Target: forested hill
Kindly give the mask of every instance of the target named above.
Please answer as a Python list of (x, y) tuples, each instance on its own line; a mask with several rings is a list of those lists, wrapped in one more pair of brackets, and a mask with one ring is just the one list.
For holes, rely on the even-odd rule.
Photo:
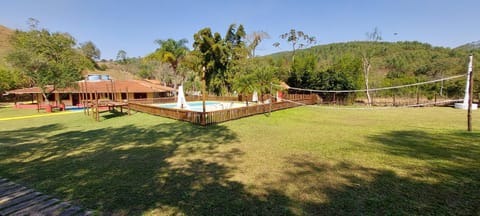
[(475, 50), (479, 50), (480, 48), (480, 41), (476, 41), (474, 42), (468, 43), (458, 47), (455, 49), (463, 49), (468, 51)]
[[(288, 84), (305, 88), (324, 89), (363, 89), (364, 78), (363, 73), (362, 56), (370, 57), (371, 68), (369, 76), (372, 87), (388, 86), (442, 78), (467, 72), (468, 56), (473, 52), (474, 56), (480, 57), (480, 51), (476, 50), (459, 48), (455, 49), (440, 47), (435, 47), (429, 44), (417, 42), (360, 42), (339, 43), (315, 46), (295, 52), (295, 63), (292, 67), (292, 52), (285, 52), (273, 54), (265, 58), (272, 58), (280, 67), (284, 67), (283, 80), (286, 80)], [(333, 76), (326, 76), (323, 72), (328, 72), (335, 75), (334, 80), (324, 81), (329, 79)], [(286, 65), (292, 69), (287, 71)], [(329, 83), (335, 83), (333, 87)]]
[(12, 49), (9, 41), (11, 36), (14, 32), (14, 31), (4, 26), (0, 25), (0, 65), (3, 60), (3, 59), (10, 50)]

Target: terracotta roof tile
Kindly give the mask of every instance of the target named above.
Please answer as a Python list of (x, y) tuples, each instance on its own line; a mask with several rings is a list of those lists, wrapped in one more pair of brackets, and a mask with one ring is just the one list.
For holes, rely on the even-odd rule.
[[(78, 81), (77, 86), (68, 88), (57, 89), (53, 92), (58, 93), (75, 93), (87, 91), (90, 92), (154, 92), (165, 92), (174, 91), (174, 89), (170, 87), (164, 86), (146, 81), (138, 80), (100, 80), (96, 81)], [(7, 91), (7, 93), (12, 94), (42, 93), (40, 87), (33, 87), (31, 88), (26, 88)], [(49, 91), (53, 90), (53, 86), (48, 86)]]

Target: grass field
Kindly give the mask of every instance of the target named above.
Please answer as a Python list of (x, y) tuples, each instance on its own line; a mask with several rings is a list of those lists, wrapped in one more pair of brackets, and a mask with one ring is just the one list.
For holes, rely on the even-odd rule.
[[(479, 215), (480, 208), (480, 111), (474, 111), (474, 132), (466, 133), (466, 111), (449, 108), (421, 108), (374, 110), (357, 110), (303, 107), (274, 112), (270, 118), (262, 115), (242, 119), (204, 128), (186, 123), (134, 112), (132, 117), (103, 113), (101, 122), (95, 122), (81, 113), (24, 119), (0, 121), (0, 175), (44, 192), (105, 214), (128, 215), (338, 215)], [(0, 118), (20, 114), (10, 108), (0, 108)], [(36, 115), (36, 111), (22, 111), (21, 115)]]

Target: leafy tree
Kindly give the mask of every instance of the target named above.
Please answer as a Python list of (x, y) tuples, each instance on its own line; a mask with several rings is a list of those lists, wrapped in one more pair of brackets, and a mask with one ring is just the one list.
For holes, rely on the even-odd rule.
[[(295, 58), (296, 50), (305, 48), (315, 43), (316, 42), (316, 38), (307, 34), (306, 34), (302, 31), (298, 31), (294, 29), (291, 29), (290, 31), (280, 35), (280, 38), (287, 41), (287, 42), (291, 44), (292, 48), (292, 64), (295, 64)], [(281, 43), (277, 42), (273, 44), (275, 47), (279, 47)]]
[(138, 75), (139, 76), (144, 79), (155, 79), (154, 73), (155, 69), (160, 63), (151, 61), (149, 62), (144, 62), (143, 60), (143, 62), (140, 66), (139, 70)]
[(300, 55), (299, 57), (292, 66), (292, 69), (287, 80), (287, 85), (303, 88), (313, 88), (312, 84), (312, 80), (314, 76), (314, 74), (318, 71), (317, 68), (317, 60), (315, 56), (311, 54), (307, 54), (303, 55)]
[(257, 32), (252, 32), (251, 34), (247, 36), (247, 38), (249, 41), (248, 50), (249, 48), (250, 53), (250, 57), (255, 57), (255, 53), (256, 49), (261, 42), (265, 39), (271, 38), (270, 37), (270, 36), (267, 32), (261, 31), (255, 31)]
[(180, 82), (184, 83), (183, 82), (186, 78), (184, 74), (179, 74), (177, 69), (180, 63), (189, 50), (186, 45), (189, 41), (186, 39), (182, 39), (177, 41), (173, 39), (169, 39), (165, 40), (158, 40), (154, 41), (161, 47), (154, 52), (145, 57), (146, 61), (152, 60), (156, 60), (169, 65), (173, 71), (173, 76), (174, 86), (175, 90), (177, 86), (177, 79), (180, 79)]
[(225, 36), (225, 42), (227, 46), (231, 49), (232, 49), (235, 47), (244, 47), (245, 45), (244, 38), (246, 37), (246, 33), (244, 29), (243, 25), (239, 25), (237, 29), (236, 24), (231, 24), (229, 27)]
[(227, 55), (225, 72), (223, 76), (225, 80), (224, 86), (226, 92), (232, 92), (232, 87), (236, 74), (242, 71), (242, 68), (245, 64), (247, 60), (248, 54), (248, 49), (245, 42), (246, 34), (243, 25), (239, 24), (238, 29), (235, 24), (231, 24), (228, 29), (224, 39), (224, 45), (226, 48), (226, 55)]
[(165, 87), (166, 86), (171, 85), (176, 79), (174, 76), (173, 70), (172, 69), (168, 64), (153, 60), (147, 61), (143, 60), (138, 63), (140, 64), (139, 65), (138, 76), (145, 79), (153, 79), (161, 81)]
[(21, 74), (16, 71), (0, 66), (0, 94), (5, 91), (8, 90), (15, 88), (20, 85), (23, 84), (22, 81), (23, 80), (23, 82), (26, 81), (26, 80), (22, 79)]
[(349, 86), (353, 87), (353, 89), (361, 89), (363, 85), (362, 84), (362, 62), (361, 58), (350, 53), (348, 53), (338, 57), (333, 63), (332, 67), (333, 71), (340, 73), (345, 74), (347, 81), (348, 79)]
[(40, 22), (36, 19), (31, 17), (29, 19), (28, 17), (27, 24), (28, 25), (30, 30), (35, 30), (37, 29)]
[[(279, 81), (276, 77), (276, 72), (277, 68), (271, 64), (271, 62), (260, 59), (249, 59), (245, 65), (243, 66), (244, 70), (237, 74), (235, 80), (233, 84), (233, 90), (237, 91), (242, 97), (255, 91), (259, 92), (261, 94), (261, 98), (263, 98), (263, 94), (271, 93), (270, 91), (271, 83), (278, 83)], [(247, 103), (248, 106), (248, 100)]]
[(247, 97), (243, 97), (247, 94), (251, 94), (255, 90), (256, 82), (256, 77), (252, 74), (242, 74), (236, 78), (234, 83), (233, 85), (233, 89), (239, 93), (242, 97), (243, 98), (245, 98), (246, 104), (248, 107), (248, 99)]
[[(367, 105), (371, 107), (372, 101), (369, 90), (369, 77), (371, 66), (371, 60), (373, 53), (373, 52), (366, 48), (363, 49), (362, 56), (363, 69), (364, 75), (365, 87), (367, 98)], [(373, 32), (369, 33), (366, 33), (367, 37), (368, 40), (371, 41), (376, 42), (382, 40), (381, 34), (378, 29), (379, 28), (375, 27)]]
[(120, 50), (117, 52), (116, 61), (122, 64), (126, 64), (127, 62), (127, 55), (126, 51), (122, 50)]
[(272, 82), (273, 83), (278, 83), (278, 81), (275, 76), (275, 68), (270, 65), (264, 64), (260, 64), (253, 70), (254, 80), (256, 84), (256, 89), (258, 89), (261, 96), (261, 100), (263, 101), (263, 95), (266, 94), (272, 94), (272, 92), (270, 92)]
[(101, 52), (100, 51), (93, 42), (89, 41), (85, 42), (80, 44), (80, 49), (85, 56), (93, 60), (99, 60), (101, 56)]
[(196, 55), (195, 51), (187, 53), (185, 56), (181, 64), (178, 69), (179, 73), (183, 74), (186, 78), (184, 85), (184, 87), (186, 91), (190, 91), (197, 92), (201, 90), (201, 77), (198, 71), (201, 71), (201, 61), (197, 54)]
[[(361, 84), (362, 76), (361, 59), (351, 54), (346, 54), (342, 56), (338, 56), (333, 62), (325, 66), (321, 67), (318, 64), (317, 57), (310, 53), (304, 53), (298, 56), (297, 60), (293, 66), (290, 75), (287, 80), (287, 84), (297, 87), (310, 89), (333, 90), (351, 90), (356, 89), (363, 84)], [(344, 99), (351, 95), (354, 97), (354, 94), (337, 94), (337, 99)], [(332, 94), (319, 94), (323, 98), (332, 99)]]
[(52, 93), (47, 89), (47, 85), (52, 85), (54, 90), (57, 88), (65, 87), (80, 79), (81, 79), (81, 71), (86, 68), (93, 68), (92, 63), (83, 55), (74, 48), (75, 44), (74, 38), (65, 33), (52, 33), (44, 29), (39, 30), (34, 29), (25, 32), (17, 30), (13, 35), (11, 43), (14, 49), (7, 57), (7, 61), (13, 66), (24, 73), (34, 85), (38, 86), (41, 90), (43, 95), (48, 103), (48, 94)]
[(215, 33), (215, 35), (213, 35), (210, 28), (205, 28), (200, 30), (194, 34), (194, 41), (193, 45), (194, 49), (194, 54), (196, 54), (200, 60), (200, 67), (205, 66), (205, 81), (208, 88), (215, 93), (219, 95), (222, 90), (222, 85), (221, 87), (223, 73), (226, 67), (225, 64), (227, 59), (226, 54), (225, 48), (223, 46), (221, 37), (219, 33)]

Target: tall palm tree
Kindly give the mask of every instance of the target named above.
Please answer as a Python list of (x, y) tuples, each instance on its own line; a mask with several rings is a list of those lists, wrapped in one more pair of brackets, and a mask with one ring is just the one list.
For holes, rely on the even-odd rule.
[[(148, 60), (156, 60), (165, 63), (169, 64), (173, 71), (174, 75), (173, 83), (176, 90), (177, 84), (177, 79), (179, 78), (178, 67), (183, 58), (189, 50), (187, 46), (188, 40), (186, 39), (182, 39), (177, 41), (173, 39), (161, 40), (160, 39), (155, 41), (160, 47), (154, 52), (150, 54), (145, 58)], [(182, 83), (185, 79), (183, 74), (180, 79)]]
[(274, 72), (271, 67), (261, 66), (254, 72), (255, 81), (261, 97), (260, 99), (263, 103), (264, 95), (265, 94), (272, 94), (272, 92), (270, 92), (271, 83), (276, 81), (274, 74)]
[(255, 57), (255, 52), (258, 45), (265, 39), (271, 38), (267, 32), (261, 31), (257, 31), (247, 36), (247, 37), (250, 43), (248, 47), (250, 52), (250, 57)]
[[(257, 78), (252, 74), (246, 74), (239, 77), (234, 81), (233, 87), (242, 97), (242, 101), (244, 97), (243, 96), (253, 93), (256, 87), (256, 82), (255, 78)], [(246, 97), (245, 96), (246, 106), (248, 106), (248, 98)]]

